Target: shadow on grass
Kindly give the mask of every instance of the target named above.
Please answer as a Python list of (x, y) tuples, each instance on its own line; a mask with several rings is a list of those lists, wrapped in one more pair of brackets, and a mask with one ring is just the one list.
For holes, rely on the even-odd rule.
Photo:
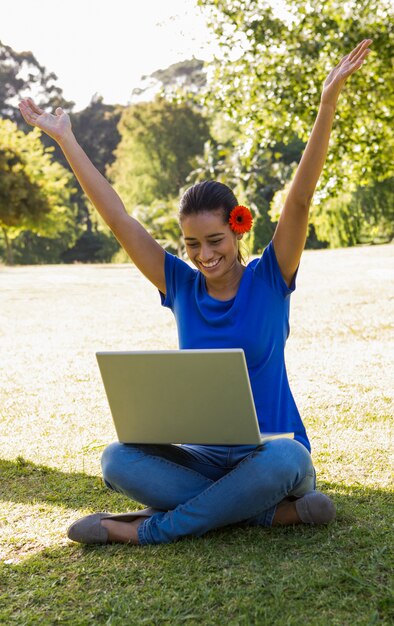
[[(157, 546), (83, 546), (55, 538), (57, 544), (41, 549), (18, 563), (0, 563), (0, 623), (53, 625), (126, 624), (210, 624), (224, 623), (248, 626), (310, 624), (316, 626), (390, 624), (392, 605), (390, 586), (391, 559), (390, 554), (390, 494), (383, 490), (326, 483), (319, 485), (333, 497), (338, 508), (338, 520), (325, 527), (298, 526), (285, 528), (229, 527), (208, 533), (202, 538), (190, 538), (176, 543)], [(105, 490), (98, 478), (81, 474), (70, 474), (25, 462), (0, 461), (3, 500), (26, 503), (40, 501), (75, 508), (79, 506), (101, 509)], [(124, 498), (126, 510), (131, 503)]]
[[(73, 473), (63, 472), (58, 469), (36, 464), (19, 457), (14, 461), (0, 459), (0, 500), (22, 503), (44, 502), (50, 504), (74, 509), (79, 508), (90, 508), (97, 510), (108, 503), (108, 495), (113, 499), (113, 503), (124, 503), (126, 510), (139, 507), (135, 502), (106, 488), (101, 477), (91, 476), (84, 473)], [(377, 513), (382, 506), (387, 513), (392, 512), (393, 494), (387, 490), (357, 485), (348, 485), (341, 483), (319, 481), (317, 487), (335, 499), (339, 521), (357, 519), (359, 508), (368, 507)]]
[[(81, 472), (77, 473), (62, 472), (58, 469), (36, 464), (19, 457), (14, 461), (0, 459), (0, 500), (21, 503), (33, 503), (42, 502), (72, 509), (96, 507), (100, 508), (108, 506), (108, 497), (111, 496), (113, 505), (122, 506), (123, 502), (130, 504), (131, 500), (120, 494), (116, 494), (106, 487), (101, 477), (91, 476)], [(139, 508), (136, 504), (131, 508)]]
[(252, 529), (244, 531), (226, 529), (219, 533), (210, 533), (206, 538), (186, 540), (175, 544), (138, 548), (127, 546), (75, 547), (68, 549), (50, 548), (17, 565), (0, 566), (0, 622), (10, 624), (73, 624), (77, 625), (102, 624), (156, 624), (172, 626), (184, 623), (213, 626), (218, 624), (294, 626), (310, 624), (314, 626), (390, 624), (392, 618), (389, 579), (390, 563), (372, 550), (352, 545), (352, 532), (338, 537), (336, 531), (305, 529), (275, 531)]
[[(189, 538), (177, 543), (157, 546), (83, 546), (66, 542), (41, 549), (18, 563), (0, 563), (0, 623), (80, 624), (173, 623), (206, 624), (228, 623), (249, 625), (274, 624), (355, 624), (390, 623), (390, 542), (392, 507), (392, 493), (378, 488), (319, 482), (319, 487), (334, 498), (338, 512), (337, 521), (325, 527), (298, 526), (283, 528), (229, 527), (208, 533), (202, 538)], [(0, 499), (8, 502), (27, 503), (41, 502), (73, 509), (107, 510), (108, 496), (119, 511), (138, 507), (135, 503), (106, 489), (101, 478), (80, 473), (68, 473), (20, 459), (14, 461), (0, 460)]]

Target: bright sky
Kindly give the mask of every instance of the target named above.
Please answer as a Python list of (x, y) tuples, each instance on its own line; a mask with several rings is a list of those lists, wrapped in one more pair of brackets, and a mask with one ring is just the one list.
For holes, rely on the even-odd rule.
[(87, 106), (95, 91), (103, 96), (105, 102), (126, 104), (130, 98), (132, 89), (138, 86), (141, 76), (166, 67), (172, 63), (193, 57), (208, 59), (213, 56), (213, 45), (208, 45), (208, 39), (212, 39), (202, 14), (194, 0), (69, 0), (65, 2), (18, 0), (14, 2), (8, 2), (0, 23), (0, 40), (17, 51), (31, 50), (39, 62), (58, 76), (58, 85), (62, 88), (65, 97), (76, 102), (76, 110)]
[[(39, 63), (58, 76), (58, 85), (63, 89), (64, 97), (76, 102), (76, 110), (86, 107), (96, 92), (103, 96), (106, 103), (128, 104), (132, 90), (139, 85), (141, 76), (194, 56), (206, 60), (212, 58), (216, 46), (213, 38), (205, 23), (205, 19), (195, 0), (68, 0), (61, 2), (54, 0), (17, 0), (13, 2), (7, 1), (7, 8), (3, 9), (0, 25), (0, 41), (18, 51), (31, 50)], [(281, 0), (275, 0), (275, 5), (282, 4)]]

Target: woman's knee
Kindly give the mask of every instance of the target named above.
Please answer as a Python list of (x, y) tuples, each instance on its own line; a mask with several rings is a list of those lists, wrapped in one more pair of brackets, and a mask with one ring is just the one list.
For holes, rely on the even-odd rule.
[(117, 459), (120, 447), (123, 444), (119, 444), (119, 442), (113, 442), (106, 447), (103, 452), (101, 458), (101, 465), (102, 469), (103, 479), (107, 487), (112, 488), (112, 479), (113, 469), (117, 464)]
[[(121, 442), (113, 442), (104, 449), (101, 459), (101, 464), (104, 482), (109, 487), (116, 490), (117, 485), (122, 479), (125, 473), (129, 473), (127, 470), (133, 461), (134, 454), (133, 456), (134, 449), (132, 445), (120, 443)], [(135, 452), (138, 456), (138, 451)]]
[(272, 457), (272, 461), (275, 465), (277, 470), (285, 475), (292, 476), (294, 481), (295, 486), (307, 476), (314, 476), (315, 474), (312, 459), (310, 454), (303, 444), (293, 439), (282, 438), (268, 441), (264, 445), (265, 449)]
[(103, 471), (110, 465), (114, 462), (114, 460), (118, 457), (119, 451), (122, 445), (118, 442), (113, 442), (106, 447), (103, 452), (101, 458), (101, 464)]

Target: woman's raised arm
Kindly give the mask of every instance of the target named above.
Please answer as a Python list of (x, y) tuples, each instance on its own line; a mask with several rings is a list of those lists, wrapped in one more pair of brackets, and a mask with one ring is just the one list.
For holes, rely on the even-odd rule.
[(20, 101), (19, 108), (26, 122), (37, 127), (50, 136), (58, 143), (85, 193), (108, 225), (131, 259), (144, 275), (161, 291), (165, 294), (164, 250), (151, 236), (140, 223), (127, 213), (121, 199), (109, 183), (94, 166), (76, 140), (72, 130), (69, 116), (60, 108), (56, 109), (55, 115), (47, 113), (38, 107), (31, 98)]
[(343, 57), (339, 64), (331, 71), (324, 84), (318, 114), (312, 131), (288, 194), (276, 229), (272, 239), (281, 273), (289, 286), (299, 263), (305, 244), (307, 234), (309, 207), (318, 181), (325, 162), (338, 98), (344, 84), (348, 77), (359, 69), (369, 52), (368, 46), (372, 43), (371, 39), (361, 41), (350, 54)]

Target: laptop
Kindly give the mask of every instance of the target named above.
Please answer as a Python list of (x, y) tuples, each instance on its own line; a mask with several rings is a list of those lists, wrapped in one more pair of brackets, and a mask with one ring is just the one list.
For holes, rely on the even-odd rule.
[(283, 437), (293, 438), (295, 433), (260, 433), (243, 349), (203, 349), (198, 350), (141, 351), (121, 352), (97, 352), (96, 355), (119, 442), (128, 443), (233, 445), (258, 445), (269, 439)]

